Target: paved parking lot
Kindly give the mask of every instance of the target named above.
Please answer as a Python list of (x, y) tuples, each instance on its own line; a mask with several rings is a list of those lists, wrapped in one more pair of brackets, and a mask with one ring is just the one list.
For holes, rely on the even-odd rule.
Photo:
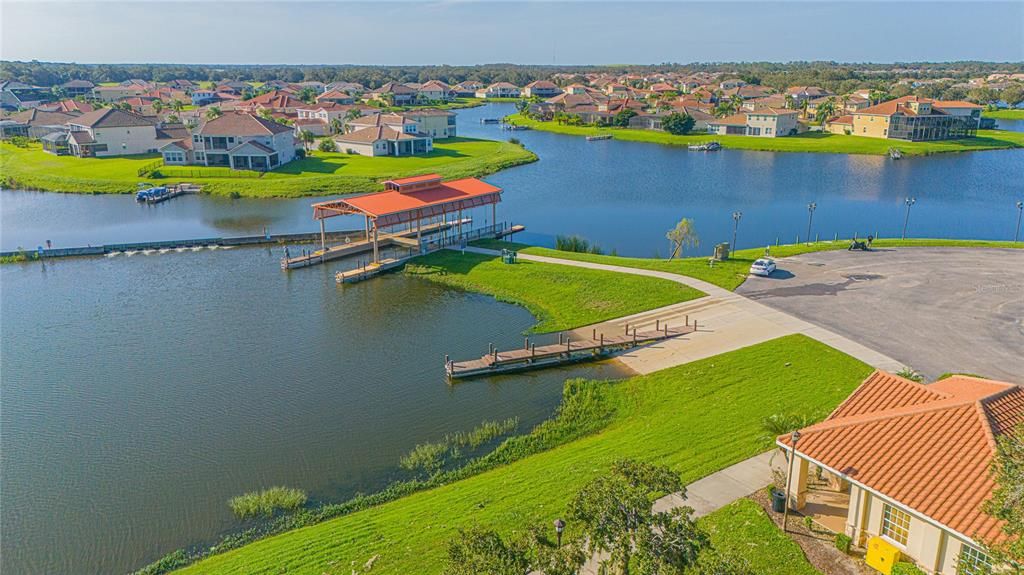
[(779, 270), (769, 278), (751, 277), (736, 291), (744, 296), (829, 329), (894, 358), (919, 371), (929, 380), (947, 371), (964, 372), (1024, 384), (1024, 250), (948, 248), (903, 248), (858, 252), (838, 251), (814, 253), (778, 260)]

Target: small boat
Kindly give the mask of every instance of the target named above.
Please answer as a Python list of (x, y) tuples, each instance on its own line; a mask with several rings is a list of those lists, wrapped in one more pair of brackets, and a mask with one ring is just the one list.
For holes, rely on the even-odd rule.
[(586, 141), (594, 141), (607, 140), (612, 139), (613, 136), (610, 134), (604, 134), (600, 135), (587, 136)]
[(483, 118), (480, 120), (481, 124), (499, 124), (500, 120), (497, 118)]
[(898, 160), (902, 158), (902, 152), (898, 148), (889, 148), (888, 153), (891, 159)]
[(688, 150), (693, 151), (717, 151), (723, 148), (717, 141), (713, 141), (700, 144), (692, 144), (688, 146)]

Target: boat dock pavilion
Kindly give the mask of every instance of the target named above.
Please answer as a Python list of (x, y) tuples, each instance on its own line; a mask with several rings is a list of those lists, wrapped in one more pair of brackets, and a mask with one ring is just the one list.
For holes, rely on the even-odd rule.
[[(320, 202), (313, 204), (313, 218), (320, 223), (321, 249), (282, 261), (282, 269), (304, 267), (364, 252), (372, 252), (371, 266), (378, 269), (398, 262), (381, 260), (381, 248), (390, 245), (406, 247), (419, 254), (477, 239), (503, 237), (524, 228), (497, 221), (497, 205), (501, 200), (502, 189), (476, 178), (465, 178), (444, 182), (438, 173), (384, 181), (384, 191)], [(346, 215), (361, 215), (364, 219), (364, 240), (327, 247), (324, 223), (328, 218)], [(474, 228), (473, 211), (486, 210), (490, 205), (489, 224)]]

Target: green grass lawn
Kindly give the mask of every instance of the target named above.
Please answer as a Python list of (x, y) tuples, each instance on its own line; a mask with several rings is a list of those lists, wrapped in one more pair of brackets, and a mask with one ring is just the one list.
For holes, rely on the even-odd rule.
[[(651, 374), (613, 383), (590, 382), (586, 385), (602, 386), (602, 399), (613, 411), (606, 426), (598, 432), (464, 480), (273, 537), (206, 559), (181, 571), (187, 574), (234, 574), (347, 575), (376, 555), (373, 573), (440, 573), (446, 542), (461, 528), (478, 525), (508, 534), (534, 525), (545, 526), (564, 514), (568, 500), (587, 482), (606, 472), (613, 459), (629, 457), (671, 466), (688, 483), (771, 448), (773, 440), (760, 429), (761, 418), (777, 413), (801, 413), (823, 418), (871, 372), (867, 365), (802, 335), (794, 335)], [(752, 544), (740, 551), (756, 566), (794, 560), (781, 544), (766, 548)], [(707, 523), (762, 534), (767, 530), (721, 513)], [(715, 537), (723, 547), (736, 536), (719, 532)]]
[(983, 111), (982, 115), (985, 117), (999, 119), (1024, 120), (1024, 109), (1000, 109), (1002, 110)]
[(381, 188), (379, 182), (384, 179), (436, 172), (447, 178), (482, 176), (507, 168), (536, 160), (536, 156), (520, 146), (505, 142), (464, 138), (436, 140), (434, 149), (429, 155), (404, 157), (372, 157), (315, 151), (307, 158), (294, 161), (261, 177), (254, 173), (199, 166), (164, 166), (158, 172), (165, 177), (138, 178), (138, 169), (159, 159), (156, 155), (129, 156), (108, 158), (80, 158), (47, 154), (37, 144), (22, 149), (8, 143), (0, 143), (0, 173), (4, 187), (66, 192), (99, 193), (134, 193), (137, 182), (144, 181), (159, 185), (185, 181), (202, 185), (204, 192), (225, 195), (233, 193), (251, 197), (291, 197), (373, 191)]
[(540, 320), (532, 331), (545, 332), (565, 330), (701, 297), (702, 292), (667, 280), (551, 264), (522, 261), (513, 265), (504, 264), (499, 257), (451, 251), (441, 251), (418, 258), (406, 267), (407, 273), (451, 286), (492, 295), (500, 300), (516, 303), (525, 307)]
[(725, 556), (742, 557), (753, 571), (760, 574), (821, 575), (807, 560), (798, 544), (785, 535), (772, 521), (758, 504), (749, 499), (741, 499), (699, 520), (698, 524), (709, 532), (715, 553)]
[(725, 148), (762, 151), (807, 152), (886, 155), (890, 147), (898, 147), (907, 157), (939, 153), (973, 151), (1024, 147), (1024, 133), (999, 130), (978, 130), (977, 137), (933, 142), (911, 142), (814, 132), (779, 138), (765, 138), (748, 136), (695, 134), (678, 136), (658, 131), (621, 128), (560, 125), (553, 121), (545, 122), (534, 120), (518, 114), (509, 116), (509, 121), (534, 129), (570, 135), (583, 136), (602, 134), (611, 134), (615, 139), (673, 145), (686, 145), (718, 140)]
[[(745, 281), (753, 261), (764, 255), (764, 248), (745, 249), (734, 252), (729, 259), (709, 266), (708, 257), (694, 257), (672, 260), (652, 258), (627, 257), (571, 252), (494, 240), (481, 240), (472, 243), (479, 247), (494, 249), (509, 248), (530, 254), (574, 260), (675, 273), (703, 280), (729, 290), (734, 290)], [(898, 247), (972, 247), (1024, 249), (1024, 242), (944, 239), (909, 239), (905, 240), (881, 238), (874, 241), (873, 246), (877, 248)], [(790, 244), (770, 247), (770, 257), (781, 258), (812, 252), (847, 249), (849, 245), (848, 239), (835, 242), (827, 241), (804, 244)]]

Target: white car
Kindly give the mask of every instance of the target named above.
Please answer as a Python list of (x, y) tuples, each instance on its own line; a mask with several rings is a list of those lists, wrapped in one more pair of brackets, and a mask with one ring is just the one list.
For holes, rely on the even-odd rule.
[(774, 260), (770, 258), (759, 258), (751, 265), (750, 274), (765, 277), (770, 276), (776, 269), (776, 264)]

